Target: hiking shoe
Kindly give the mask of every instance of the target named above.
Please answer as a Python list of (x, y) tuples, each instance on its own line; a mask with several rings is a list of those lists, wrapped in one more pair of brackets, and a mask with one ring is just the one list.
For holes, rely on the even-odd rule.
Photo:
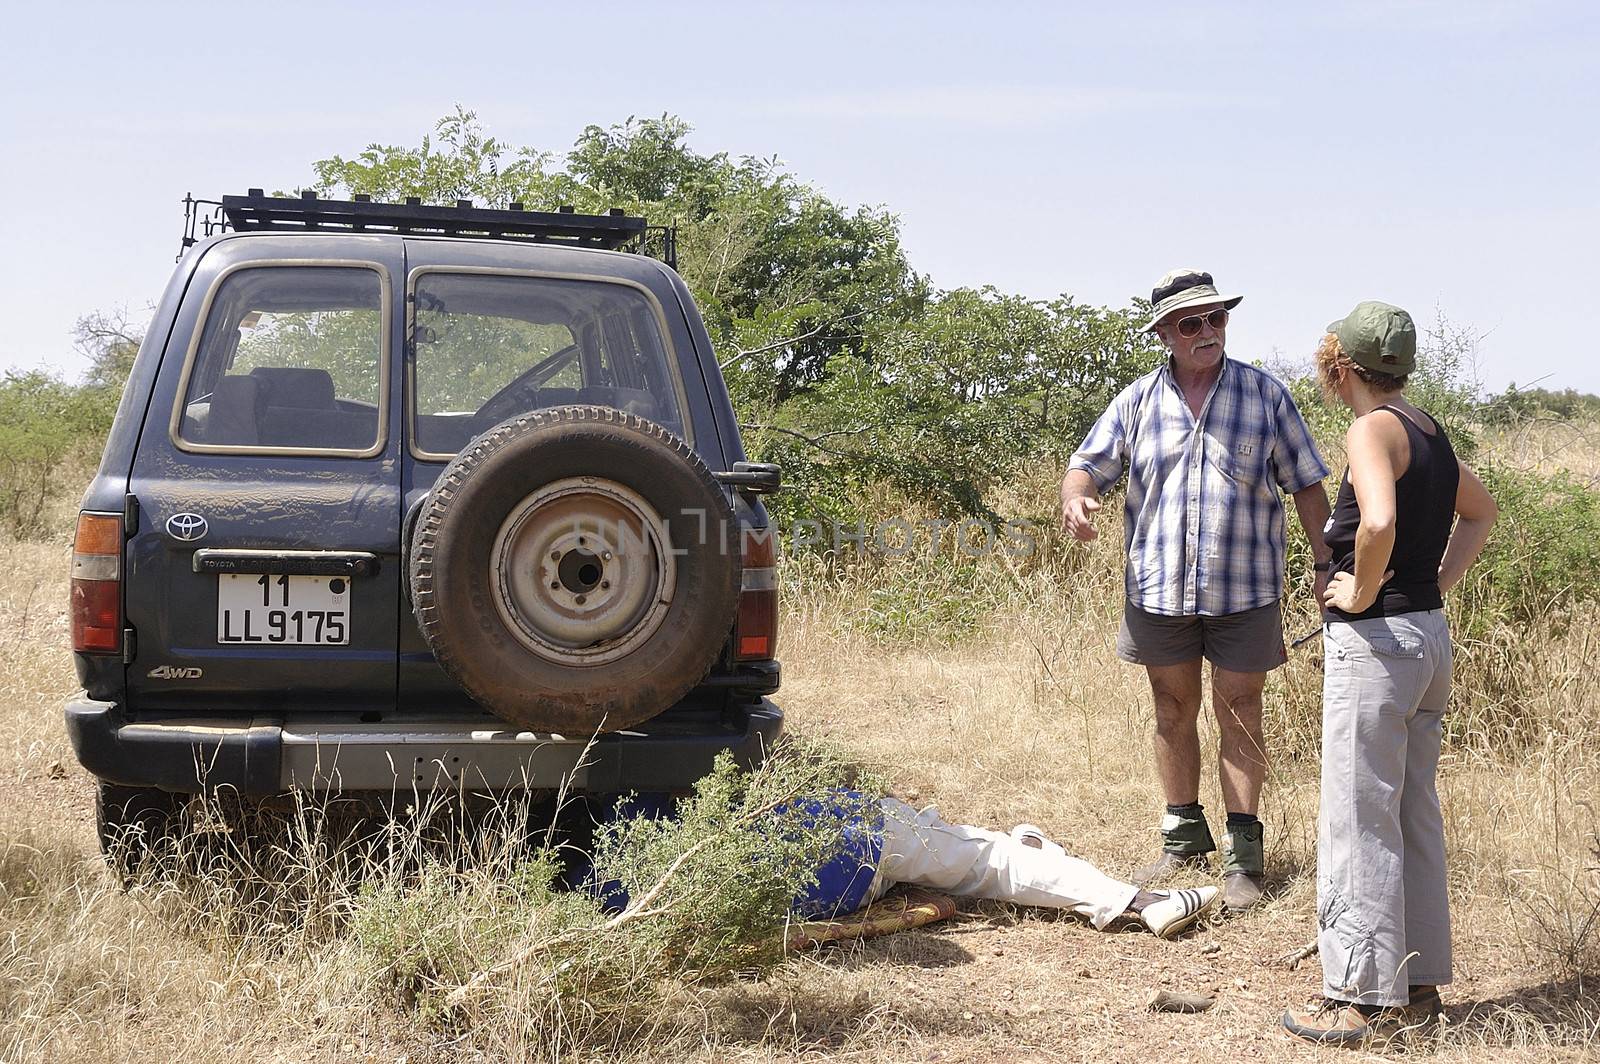
[(1207, 855), (1215, 850), (1216, 846), (1203, 813), (1197, 816), (1182, 816), (1168, 812), (1161, 821), (1162, 853), (1155, 861), (1135, 872), (1131, 881), (1138, 886), (1147, 886), (1181, 869), (1203, 867), (1208, 864)]
[(1224, 904), (1230, 911), (1243, 912), (1257, 904), (1264, 895), (1264, 826), (1258, 821), (1251, 824), (1232, 827), (1223, 837)]
[(1412, 990), (1407, 1005), (1390, 1011), (1396, 1012), (1395, 1020), (1399, 1027), (1396, 1037), (1429, 1037), (1436, 1032), (1443, 1020), (1444, 1011), (1442, 1002), (1437, 988), (1430, 988), (1424, 991)]
[(1261, 901), (1265, 893), (1262, 877), (1241, 872), (1233, 872), (1224, 876), (1223, 884), (1223, 903), (1229, 912), (1240, 913), (1245, 912)]
[(1435, 1022), (1442, 1018), (1444, 1010), (1438, 989), (1434, 987), (1424, 989), (1414, 987), (1409, 990), (1409, 1001), (1406, 1010), (1416, 1018)]
[(1159, 898), (1135, 915), (1157, 938), (1170, 939), (1192, 926), (1216, 905), (1219, 895), (1218, 887), (1208, 886), (1155, 892)]
[(1130, 882), (1137, 886), (1144, 887), (1161, 881), (1182, 870), (1207, 868), (1210, 863), (1206, 854), (1184, 855), (1163, 851), (1156, 860), (1134, 872), (1130, 878)]
[(1282, 1022), (1284, 1029), (1293, 1037), (1316, 1044), (1350, 1048), (1356, 1048), (1397, 1041), (1418, 1026), (1410, 1005), (1390, 1007), (1358, 1004), (1321, 997), (1305, 1008), (1286, 1010)]

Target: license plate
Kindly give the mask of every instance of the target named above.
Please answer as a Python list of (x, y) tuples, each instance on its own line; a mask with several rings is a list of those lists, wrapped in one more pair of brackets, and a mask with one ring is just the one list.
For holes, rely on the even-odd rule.
[(319, 576), (219, 573), (217, 642), (223, 644), (338, 645), (349, 644), (349, 612), (350, 578), (339, 576)]

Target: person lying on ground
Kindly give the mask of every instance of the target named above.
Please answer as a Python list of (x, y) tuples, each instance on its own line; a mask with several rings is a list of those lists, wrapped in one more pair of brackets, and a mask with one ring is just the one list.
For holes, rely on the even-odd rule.
[[(1087, 918), (1098, 931), (1127, 916), (1161, 938), (1172, 938), (1197, 922), (1217, 904), (1219, 891), (1216, 886), (1152, 891), (1112, 879), (1088, 862), (1070, 855), (1032, 825), (1020, 825), (1009, 834), (944, 821), (932, 805), (920, 811), (890, 796), (875, 801), (860, 792), (840, 791), (821, 799), (801, 799), (774, 811), (791, 823), (824, 824), (839, 834), (839, 843), (790, 906), (790, 913), (802, 919), (836, 919), (875, 902), (897, 884), (925, 887), (954, 895), (1071, 911)], [(608, 911), (622, 912), (630, 902), (627, 885), (604, 877), (603, 869), (594, 873), (592, 888)], [(610, 816), (671, 816), (668, 799), (649, 797), (622, 802)]]

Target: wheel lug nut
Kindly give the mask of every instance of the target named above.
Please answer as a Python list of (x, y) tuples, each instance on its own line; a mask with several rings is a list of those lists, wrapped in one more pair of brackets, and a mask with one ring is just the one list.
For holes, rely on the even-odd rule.
[(608, 561), (612, 559), (612, 555), (610, 551), (606, 551), (602, 553), (602, 559)]
[(600, 586), (604, 589), (608, 589), (610, 586), (610, 582), (607, 580), (602, 580)]
[(559, 561), (561, 554), (559, 550), (552, 550), (550, 554), (551, 559), (554, 560)]
[(585, 604), (587, 596), (580, 594), (575, 597), (576, 604), (581, 605)]

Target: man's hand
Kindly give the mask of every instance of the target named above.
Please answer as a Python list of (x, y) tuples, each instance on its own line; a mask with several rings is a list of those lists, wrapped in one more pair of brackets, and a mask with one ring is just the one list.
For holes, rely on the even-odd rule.
[(1097, 538), (1098, 533), (1093, 524), (1093, 516), (1101, 507), (1097, 488), (1092, 478), (1083, 469), (1070, 469), (1063, 479), (1061, 488), (1062, 510), (1062, 529), (1078, 541), (1089, 541)]
[(1092, 522), (1093, 516), (1101, 507), (1099, 500), (1086, 496), (1077, 496), (1063, 501), (1063, 529), (1079, 541), (1090, 541), (1098, 537), (1098, 533)]

